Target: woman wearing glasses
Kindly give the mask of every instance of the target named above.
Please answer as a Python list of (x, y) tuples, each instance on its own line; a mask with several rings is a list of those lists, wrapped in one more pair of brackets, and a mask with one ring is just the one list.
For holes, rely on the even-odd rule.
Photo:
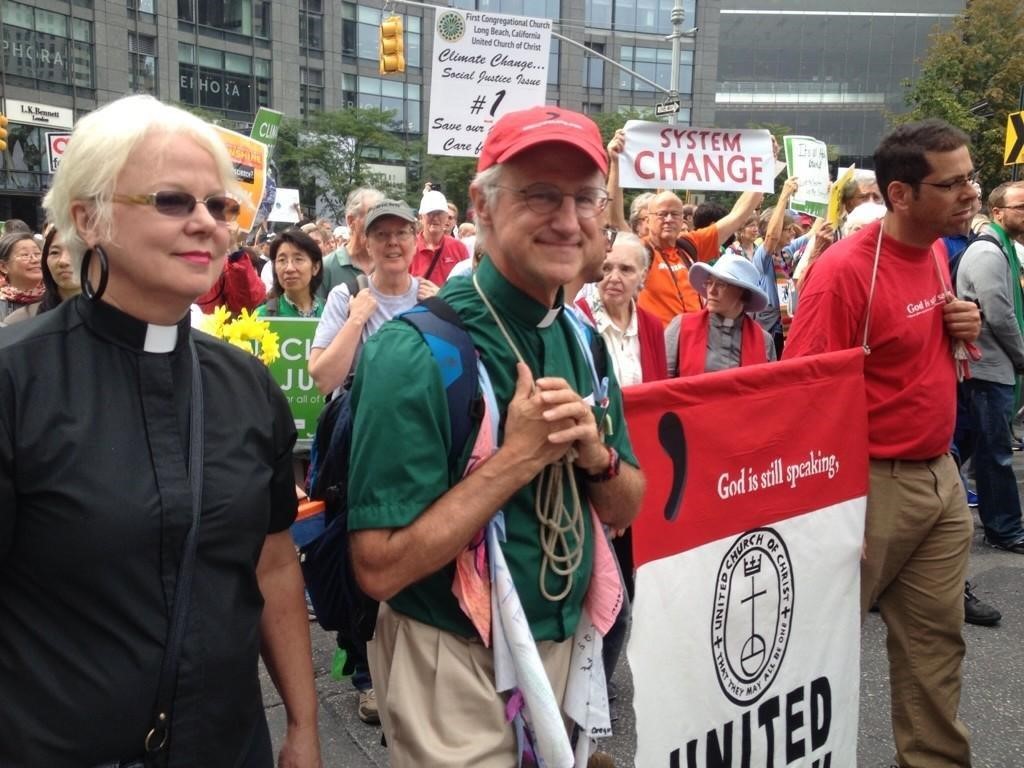
[(257, 670), (261, 651), (288, 711), (281, 765), (319, 766), (315, 699), (302, 580), (288, 530), (297, 510), (290, 456), (296, 432), (284, 397), (258, 359), (189, 328), (189, 306), (219, 276), (238, 203), (226, 193), (234, 186), (232, 163), (213, 129), (196, 117), (143, 95), (119, 100), (80, 119), (44, 204), (80, 271), (83, 293), (44, 315), (0, 334), (0, 578), (0, 765), (135, 766), (149, 754), (171, 766), (271, 766), (273, 761)]
[(42, 273), (44, 290), (40, 301), (24, 306), (8, 315), (4, 323), (9, 326), (56, 308), (61, 302), (80, 294), (80, 286), (78, 276), (73, 268), (69, 252), (64, 246), (55, 226), (51, 224), (47, 226), (42, 249)]
[(41, 251), (32, 234), (27, 232), (10, 234), (0, 237), (0, 307), (0, 322), (4, 321), (10, 314), (21, 308), (40, 302), (44, 291)]
[(313, 237), (298, 228), (290, 228), (276, 236), (270, 248), (269, 258), (274, 267), (273, 283), (266, 302), (257, 309), (259, 316), (302, 318), (320, 318), (323, 307), (316, 293), (323, 279), (323, 256), (319, 245)]
[(370, 209), (364, 221), (368, 252), (372, 262), (372, 272), (365, 286), (353, 298), (347, 285), (340, 284), (332, 289), (314, 339), (309, 364), (309, 372), (323, 394), (339, 391), (354, 370), (361, 344), (391, 318), (412, 307), (420, 300), (437, 293), (438, 287), (426, 279), (413, 277), (409, 270), (416, 249), (415, 240), (416, 214), (402, 201), (384, 200)]

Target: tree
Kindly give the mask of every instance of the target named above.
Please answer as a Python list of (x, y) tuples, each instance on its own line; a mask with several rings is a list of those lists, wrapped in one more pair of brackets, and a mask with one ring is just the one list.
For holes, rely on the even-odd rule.
[(374, 160), (404, 160), (406, 151), (404, 143), (391, 131), (395, 117), (392, 111), (368, 108), (348, 108), (335, 112), (317, 113), (306, 121), (286, 119), (282, 124), (275, 153), (278, 169), (278, 186), (299, 188), (302, 199), (307, 202), (318, 201), (326, 207), (326, 213), (336, 220), (343, 220), (345, 199), (350, 191), (359, 186), (375, 186), (390, 196), (400, 196), (405, 189), (367, 166)]
[(983, 189), (988, 190), (1009, 178), (1010, 168), (1002, 165), (1007, 114), (1018, 111), (1020, 87), (1024, 84), (1024, 9), (1019, 0), (969, 0), (966, 8), (954, 21), (951, 29), (933, 32), (928, 53), (922, 62), (921, 74), (914, 82), (906, 82), (906, 102), (911, 111), (894, 119), (895, 124), (928, 117), (939, 117), (962, 129), (972, 137), (975, 166), (981, 171)]

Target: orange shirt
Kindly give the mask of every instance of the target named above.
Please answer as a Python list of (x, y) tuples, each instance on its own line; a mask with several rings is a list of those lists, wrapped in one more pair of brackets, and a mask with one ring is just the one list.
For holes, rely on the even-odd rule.
[[(650, 266), (644, 287), (639, 296), (638, 305), (643, 309), (657, 316), (665, 327), (678, 314), (700, 311), (702, 307), (700, 297), (691, 285), (688, 276), (689, 257), (677, 247), (658, 249), (646, 238), (646, 243), (653, 252)], [(697, 260), (707, 262), (717, 259), (720, 253), (717, 225), (713, 223), (707, 227), (683, 233), (680, 237), (690, 240), (696, 246)]]

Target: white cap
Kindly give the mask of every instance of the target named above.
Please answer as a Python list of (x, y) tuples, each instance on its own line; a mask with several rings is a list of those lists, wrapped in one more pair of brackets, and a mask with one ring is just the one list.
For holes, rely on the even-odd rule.
[(419, 208), (420, 215), (438, 211), (448, 211), (448, 204), (446, 198), (440, 191), (431, 190), (424, 193)]

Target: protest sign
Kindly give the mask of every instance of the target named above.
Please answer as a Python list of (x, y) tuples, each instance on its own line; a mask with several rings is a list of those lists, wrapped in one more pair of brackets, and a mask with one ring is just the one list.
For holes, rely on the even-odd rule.
[(788, 176), (798, 178), (799, 188), (790, 200), (790, 207), (795, 210), (808, 213), (818, 217), (825, 217), (828, 206), (830, 181), (829, 177), (827, 145), (823, 142), (813, 138), (804, 136), (783, 136)]
[(300, 197), (298, 189), (277, 187), (275, 193), (273, 204), (266, 219), (271, 222), (284, 222), (297, 223), (300, 219)]
[(325, 404), (325, 397), (318, 390), (308, 371), (308, 360), (318, 321), (314, 319), (300, 318), (268, 318), (262, 318), (270, 324), (270, 330), (278, 334), (280, 355), (269, 367), (269, 371), (284, 393), (289, 403), (297, 431), (299, 440), (310, 439), (314, 437), (318, 417)]
[(238, 217), (238, 225), (240, 230), (247, 232), (252, 229), (265, 190), (267, 163), (267, 146), (257, 140), (219, 126), (212, 126), (218, 134), (228, 151), (234, 167), (235, 176), (241, 192), (241, 210)]
[(46, 134), (48, 153), (47, 151), (48, 164), (50, 173), (56, 173), (72, 133), (64, 132), (47, 132)]
[(867, 431), (862, 349), (854, 350), (641, 385), (624, 389), (626, 415), (634, 448), (648, 481), (643, 506), (633, 529), (636, 584), (628, 658), (633, 675), (637, 736), (636, 766), (814, 765), (855, 768), (859, 689), (859, 573), (868, 473)]
[(776, 168), (770, 132), (762, 129), (705, 129), (634, 120), (625, 123), (625, 149), (620, 155), (619, 166), (621, 187), (628, 188), (670, 189), (773, 192)]
[(268, 157), (272, 155), (278, 136), (280, 124), (283, 116), (282, 112), (260, 106), (256, 114), (250, 132), (250, 136), (268, 147)]
[(843, 215), (842, 194), (843, 188), (854, 178), (856, 167), (854, 164), (845, 169), (841, 168), (837, 170), (837, 179), (831, 190), (827, 212), (827, 221), (834, 228), (838, 229), (840, 221)]
[(485, 136), (494, 122), (506, 112), (542, 105), (546, 102), (547, 74), (552, 20), (450, 9), (438, 9), (435, 22), (428, 135), (428, 153), (438, 155), (461, 156), (479, 156)]

